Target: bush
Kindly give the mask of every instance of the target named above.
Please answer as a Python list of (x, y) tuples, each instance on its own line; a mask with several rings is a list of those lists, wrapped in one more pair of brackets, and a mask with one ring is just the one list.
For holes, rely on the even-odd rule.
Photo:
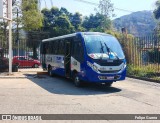
[(127, 71), (127, 75), (137, 76), (138, 77), (142, 77), (151, 78), (156, 76), (155, 70), (148, 65), (149, 66), (143, 66), (139, 67), (141, 66), (128, 65)]

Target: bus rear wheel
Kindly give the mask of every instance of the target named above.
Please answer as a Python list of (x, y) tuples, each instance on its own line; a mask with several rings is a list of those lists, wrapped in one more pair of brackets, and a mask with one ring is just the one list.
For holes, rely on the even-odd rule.
[(79, 78), (77, 73), (74, 73), (73, 78), (74, 83), (76, 87), (81, 87), (82, 86), (82, 82)]
[(52, 67), (49, 67), (48, 70), (48, 75), (52, 77), (54, 76), (52, 72)]

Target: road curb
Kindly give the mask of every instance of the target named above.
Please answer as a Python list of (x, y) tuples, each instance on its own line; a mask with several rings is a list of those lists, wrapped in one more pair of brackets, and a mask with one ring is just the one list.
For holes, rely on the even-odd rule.
[(28, 78), (29, 79), (33, 77), (29, 77), (25, 76), (27, 77), (22, 77), (10, 76), (0, 76), (0, 79), (23, 79)]
[(48, 72), (44, 71), (42, 72), (37, 72), (37, 75), (48, 75)]
[(129, 75), (127, 75), (128, 78), (132, 78), (142, 80), (150, 82), (160, 83), (160, 80), (148, 79), (150, 78), (137, 77)]

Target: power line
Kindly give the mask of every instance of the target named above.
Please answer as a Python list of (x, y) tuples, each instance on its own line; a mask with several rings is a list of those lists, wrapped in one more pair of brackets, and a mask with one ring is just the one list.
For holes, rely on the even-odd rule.
[(74, 0), (76, 1), (88, 4), (98, 6), (100, 4), (96, 3), (95, 3), (83, 0)]
[[(76, 1), (88, 4), (96, 6), (100, 5), (97, 3), (95, 3), (84, 0), (74, 0)], [(127, 12), (131, 13), (135, 11), (132, 11), (124, 9), (114, 7), (114, 9), (121, 11)]]

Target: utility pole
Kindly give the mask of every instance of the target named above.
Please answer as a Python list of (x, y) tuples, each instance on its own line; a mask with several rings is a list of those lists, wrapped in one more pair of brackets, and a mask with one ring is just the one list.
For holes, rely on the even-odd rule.
[(19, 31), (18, 24), (19, 26), (18, 22), (19, 12), (18, 14), (19, 11), (17, 7), (17, 32), (16, 30), (17, 34), (17, 38), (16, 41), (18, 44), (18, 57), (19, 55)]
[(9, 31), (9, 75), (13, 74), (12, 73), (12, 0), (8, 0), (8, 15), (9, 21), (8, 19)]

